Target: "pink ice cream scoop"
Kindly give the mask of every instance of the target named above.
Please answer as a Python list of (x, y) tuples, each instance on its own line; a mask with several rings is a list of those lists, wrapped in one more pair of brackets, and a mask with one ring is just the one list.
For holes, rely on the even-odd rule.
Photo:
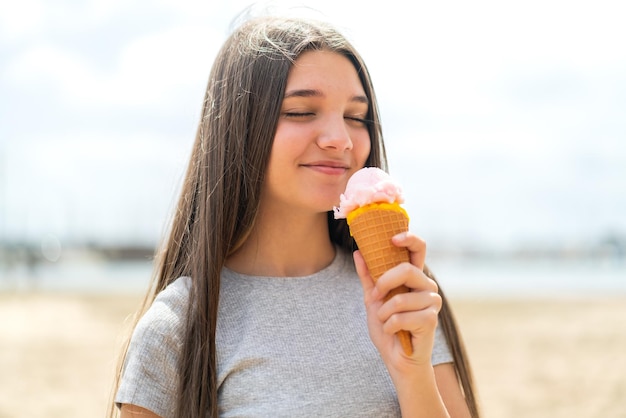
[(334, 215), (335, 219), (346, 218), (348, 214), (355, 209), (373, 203), (395, 203), (400, 204), (404, 202), (404, 197), (401, 187), (395, 182), (391, 176), (381, 169), (374, 167), (365, 167), (354, 173), (349, 179), (344, 193), (340, 195), (340, 206), (334, 208)]

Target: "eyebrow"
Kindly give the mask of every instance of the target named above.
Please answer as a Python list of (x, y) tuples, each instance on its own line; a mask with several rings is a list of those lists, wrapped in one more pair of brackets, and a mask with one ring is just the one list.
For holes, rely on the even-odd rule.
[[(299, 89), (297, 90), (292, 90), (285, 93), (284, 99), (295, 97), (322, 97), (325, 95), (322, 91), (314, 89)], [(369, 101), (367, 97), (363, 95), (356, 95), (352, 97), (351, 96), (350, 101), (362, 103), (369, 104)]]

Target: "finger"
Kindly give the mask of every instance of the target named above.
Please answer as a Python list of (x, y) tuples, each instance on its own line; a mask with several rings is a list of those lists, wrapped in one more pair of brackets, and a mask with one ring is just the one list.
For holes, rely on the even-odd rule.
[(436, 306), (431, 306), (427, 308), (417, 311), (401, 312), (391, 315), (387, 320), (383, 322), (383, 332), (390, 335), (393, 335), (402, 330), (407, 331), (414, 335), (434, 333), (436, 327), (438, 322), (438, 313), (439, 311)]
[(386, 271), (378, 280), (375, 285), (377, 292), (384, 297), (392, 290), (402, 286), (404, 286), (410, 289), (420, 291), (425, 290), (437, 292), (438, 288), (436, 282), (427, 276), (415, 265), (408, 263), (402, 263)]
[(357, 273), (361, 282), (365, 295), (370, 294), (374, 287), (374, 282), (368, 270), (364, 259), (362, 255), (359, 250), (353, 251), (353, 257)]
[(392, 241), (396, 246), (405, 247), (409, 250), (411, 263), (416, 266), (422, 271), (424, 267), (426, 254), (426, 242), (411, 232), (403, 232), (392, 237)]
[(436, 292), (426, 291), (419, 292), (412, 292), (397, 294), (381, 305), (377, 312), (377, 315), (380, 321), (385, 322), (393, 315), (399, 313), (419, 311), (434, 308), (438, 313), (441, 307), (441, 297)]

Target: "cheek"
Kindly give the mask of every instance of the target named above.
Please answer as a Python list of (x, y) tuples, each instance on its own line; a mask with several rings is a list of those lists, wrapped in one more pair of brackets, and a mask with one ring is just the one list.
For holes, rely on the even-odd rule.
[(371, 148), (371, 143), (370, 139), (369, 134), (365, 134), (358, 137), (354, 142), (354, 149), (355, 159), (358, 164), (361, 168), (365, 163), (370, 154)]
[(307, 131), (300, 129), (292, 124), (283, 123), (279, 122), (272, 146), (272, 153), (283, 158), (292, 157), (303, 151), (302, 150), (306, 145)]
[(294, 152), (294, 149), (298, 142), (292, 139), (298, 137), (287, 129), (279, 129), (274, 138), (270, 154), (270, 166), (273, 162), (276, 165), (284, 164)]

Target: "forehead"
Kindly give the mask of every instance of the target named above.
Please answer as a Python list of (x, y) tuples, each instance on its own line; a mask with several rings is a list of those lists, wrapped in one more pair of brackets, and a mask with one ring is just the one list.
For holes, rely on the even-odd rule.
[(361, 94), (363, 91), (361, 81), (353, 64), (347, 57), (337, 52), (321, 50), (303, 52), (295, 61), (289, 72), (287, 83), (287, 89), (297, 84), (299, 88), (306, 87), (313, 84), (325, 86), (328, 88), (336, 88), (343, 87), (357, 89)]

